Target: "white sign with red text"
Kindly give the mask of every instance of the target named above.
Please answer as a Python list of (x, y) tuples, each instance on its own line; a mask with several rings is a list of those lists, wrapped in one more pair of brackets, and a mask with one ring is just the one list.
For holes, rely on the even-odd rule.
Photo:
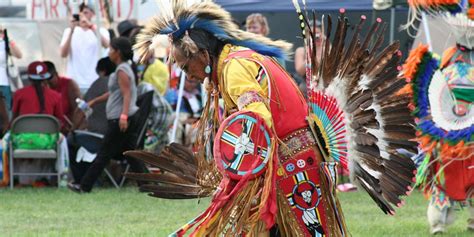
[[(158, 12), (158, 7), (154, 0), (93, 0), (95, 1), (89, 0), (88, 3), (96, 11), (96, 15), (102, 18), (105, 16), (105, 1), (109, 3), (111, 12), (115, 21), (120, 20), (134, 18), (140, 20), (144, 20), (154, 15)], [(70, 17), (70, 15), (78, 12), (78, 7), (81, 1), (79, 0), (32, 0), (27, 6), (27, 18), (34, 20), (43, 20), (66, 19)], [(98, 1), (98, 4), (94, 2)]]

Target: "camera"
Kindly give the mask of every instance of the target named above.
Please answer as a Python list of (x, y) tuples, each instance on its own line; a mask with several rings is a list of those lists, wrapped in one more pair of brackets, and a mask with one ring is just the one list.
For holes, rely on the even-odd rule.
[(73, 17), (74, 21), (79, 21), (80, 17), (79, 19), (79, 14), (73, 14)]

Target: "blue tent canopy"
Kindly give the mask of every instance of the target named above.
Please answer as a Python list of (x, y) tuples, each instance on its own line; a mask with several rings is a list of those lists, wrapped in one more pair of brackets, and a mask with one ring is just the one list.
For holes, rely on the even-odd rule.
[[(215, 2), (223, 7), (227, 10), (232, 12), (243, 11), (255, 11), (257, 8), (259, 12), (270, 11), (293, 11), (294, 7), (291, 0), (238, 0), (240, 1), (232, 0), (216, 0)], [(309, 9), (322, 10), (337, 10), (343, 8), (350, 10), (371, 10), (372, 6), (373, 0), (306, 0), (306, 4)]]

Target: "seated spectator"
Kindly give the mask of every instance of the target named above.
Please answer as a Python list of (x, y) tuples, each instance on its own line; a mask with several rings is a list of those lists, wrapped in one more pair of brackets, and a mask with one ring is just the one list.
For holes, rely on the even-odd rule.
[(28, 77), (31, 84), (15, 92), (13, 99), (13, 120), (20, 115), (31, 114), (47, 114), (55, 116), (59, 121), (63, 121), (63, 112), (61, 104), (61, 95), (47, 86), (46, 81), (51, 78), (51, 74), (48, 71), (47, 67), (43, 62), (35, 61), (28, 66)]
[[(47, 67), (43, 62), (35, 61), (30, 64), (27, 71), (30, 85), (16, 91), (13, 97), (13, 120), (19, 116), (30, 114), (47, 114), (55, 116), (59, 121), (63, 121), (63, 113), (61, 103), (61, 95), (48, 87), (46, 81), (50, 79), (51, 75), (48, 71)], [(54, 147), (58, 140), (61, 142), (60, 156), (58, 160), (56, 169), (60, 172), (64, 172), (67, 168), (67, 146), (64, 139), (59, 138), (56, 134), (30, 134), (27, 133), (23, 134), (12, 134), (16, 137), (12, 139), (23, 142), (18, 142), (18, 148), (25, 149), (44, 149), (44, 147)], [(52, 170), (51, 164), (38, 160), (32, 161), (24, 160), (24, 162), (17, 162), (15, 169), (18, 169), (18, 172), (35, 171), (47, 172)], [(33, 182), (36, 178), (32, 176), (18, 178), (21, 184), (27, 184)]]
[[(198, 81), (187, 78), (185, 81), (181, 105), (179, 111), (179, 123), (176, 134), (175, 141), (182, 144), (186, 146), (192, 146), (196, 139), (196, 130), (194, 124), (200, 118), (203, 107), (202, 97), (201, 96), (200, 85)], [(179, 91), (175, 90), (173, 98), (177, 100)], [(173, 100), (173, 104), (177, 104), (177, 102)]]
[(81, 97), (79, 88), (76, 82), (68, 78), (59, 76), (55, 66), (51, 61), (44, 61), (44, 64), (48, 67), (48, 71), (51, 75), (51, 78), (47, 82), (50, 88), (57, 92), (61, 94), (61, 99), (62, 109), (65, 116), (67, 120), (71, 121), (73, 114), (77, 107), (77, 102), (76, 104), (75, 99)]
[[(98, 97), (102, 95), (108, 91), (107, 85), (109, 80), (109, 76), (115, 71), (116, 65), (111, 61), (109, 57), (104, 57), (97, 62), (96, 70), (99, 77), (97, 80), (95, 80), (84, 96), (85, 101), (89, 102)], [(106, 105), (105, 101), (101, 103), (96, 103), (92, 105), (93, 112), (92, 113), (87, 120), (87, 130), (93, 132), (104, 134), (106, 133), (107, 124), (106, 111)]]
[(187, 114), (189, 118), (193, 122), (197, 121), (200, 118), (203, 106), (201, 94), (199, 81), (187, 78), (186, 78), (184, 87), (183, 96), (183, 102), (181, 106), (180, 112)]
[[(133, 54), (131, 42), (126, 38), (120, 37), (112, 40), (111, 42), (109, 54), (110, 59), (117, 67), (114, 73), (110, 75), (108, 86), (108, 92), (88, 102), (90, 107), (100, 102), (107, 101), (106, 108), (106, 113), (108, 121), (106, 134), (104, 136), (101, 148), (92, 164), (89, 168), (79, 184), (70, 183), (67, 187), (76, 192), (90, 192), (94, 184), (110, 160), (121, 156), (124, 151), (134, 149), (137, 139), (137, 115), (138, 107), (136, 106), (137, 96), (137, 88), (135, 82), (136, 77), (133, 68), (128, 62), (133, 58)], [(128, 161), (133, 172), (142, 172), (146, 171), (144, 164), (130, 157)]]
[(137, 88), (139, 96), (144, 94), (150, 91), (154, 91), (152, 105), (148, 120), (146, 136), (144, 146), (144, 150), (151, 152), (157, 153), (161, 152), (162, 148), (169, 143), (168, 131), (173, 121), (173, 111), (170, 105), (165, 98), (161, 95), (156, 90), (151, 84), (142, 81)]

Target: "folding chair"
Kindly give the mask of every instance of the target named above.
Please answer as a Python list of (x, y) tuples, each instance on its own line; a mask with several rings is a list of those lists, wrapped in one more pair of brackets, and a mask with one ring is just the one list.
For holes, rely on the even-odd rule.
[(47, 172), (49, 173), (40, 173), (36, 172), (30, 173), (15, 172), (14, 167), (14, 161), (21, 159), (40, 159), (44, 160), (51, 159), (57, 160), (59, 155), (59, 145), (57, 140), (54, 149), (37, 150), (23, 149), (18, 149), (14, 147), (14, 134), (28, 133), (51, 134), (58, 134), (58, 139), (59, 141), (60, 124), (58, 120), (53, 116), (42, 114), (35, 114), (33, 115), (24, 115), (17, 118), (13, 122), (11, 128), (11, 134), (9, 144), (10, 182), (10, 188), (14, 188), (14, 176), (57, 176), (57, 183), (59, 188), (60, 180), (60, 173), (57, 169), (55, 173)]
[[(89, 152), (95, 154), (99, 152), (102, 142), (104, 135), (97, 133), (87, 131), (83, 130), (76, 130), (75, 132), (74, 130), (75, 141), (83, 147)], [(118, 188), (122, 186), (118, 184), (117, 183), (111, 173), (106, 169), (104, 170), (109, 179), (116, 188)]]
[[(137, 139), (135, 142), (135, 149), (139, 149), (143, 148), (146, 132), (148, 125), (148, 116), (150, 112), (150, 106), (152, 106), (153, 94), (155, 92), (148, 92), (138, 97), (137, 104), (139, 106), (137, 123), (138, 133)], [(97, 153), (100, 148), (100, 144), (102, 143), (103, 135), (101, 134), (80, 130), (74, 131), (75, 135), (76, 142), (82, 146), (91, 153)], [(118, 188), (122, 187), (125, 183), (126, 177), (122, 175), (119, 184), (109, 170), (105, 167), (104, 171), (107, 176), (114, 186)], [(125, 169), (123, 173), (127, 173), (130, 169), (130, 165), (126, 163)]]

